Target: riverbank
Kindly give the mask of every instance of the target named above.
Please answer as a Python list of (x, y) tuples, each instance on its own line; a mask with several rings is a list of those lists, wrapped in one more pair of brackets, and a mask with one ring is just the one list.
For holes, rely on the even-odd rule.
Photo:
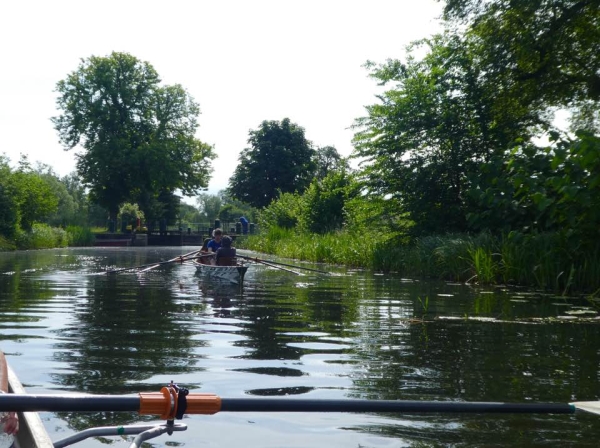
[(551, 233), (531, 235), (514, 232), (498, 237), (485, 233), (477, 235), (455, 234), (421, 237), (410, 240), (406, 237), (361, 235), (344, 231), (323, 235), (299, 234), (289, 229), (274, 228), (264, 234), (247, 237), (238, 247), (295, 259), (344, 265), (386, 272), (399, 272), (406, 276), (434, 278), (453, 281), (486, 284), (510, 284), (534, 287), (563, 295), (584, 293), (593, 294), (600, 289), (600, 246), (581, 248), (574, 248), (561, 234)]
[(56, 248), (73, 246), (77, 247), (94, 245), (95, 237), (92, 229), (78, 226), (69, 226), (65, 228), (52, 227), (45, 224), (34, 224), (29, 232), (22, 231), (18, 231), (13, 238), (9, 239), (0, 235), (0, 251), (25, 250)]

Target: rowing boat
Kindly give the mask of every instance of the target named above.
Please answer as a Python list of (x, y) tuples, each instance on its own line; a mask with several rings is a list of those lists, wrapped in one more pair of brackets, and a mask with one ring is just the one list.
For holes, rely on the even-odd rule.
[[(54, 446), (37, 412), (18, 412), (19, 422), (19, 430), (16, 436), (14, 446), (16, 448), (53, 448)], [(26, 393), (22, 385), (13, 371), (7, 364), (4, 353), (0, 352), (0, 387), (3, 392), (23, 394)]]
[(204, 264), (197, 260), (193, 260), (193, 263), (196, 267), (198, 274), (205, 278), (213, 280), (222, 281), (235, 284), (242, 284), (246, 273), (248, 269), (248, 266), (239, 261), (235, 261), (235, 264), (228, 266), (221, 266), (208, 264)]

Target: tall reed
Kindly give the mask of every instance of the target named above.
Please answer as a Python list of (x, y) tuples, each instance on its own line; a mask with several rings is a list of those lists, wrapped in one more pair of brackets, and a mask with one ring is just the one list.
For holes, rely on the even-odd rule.
[(476, 278), (479, 283), (493, 283), (499, 281), (506, 283), (532, 286), (561, 293), (590, 292), (600, 288), (600, 243), (583, 251), (579, 248), (573, 248), (563, 236), (555, 233), (531, 235), (514, 233), (496, 237), (484, 232), (477, 235), (459, 234), (437, 235), (418, 238), (411, 241), (392, 235), (380, 235), (376, 238), (367, 235), (344, 231), (321, 235), (299, 233), (291, 229), (272, 228), (263, 234), (250, 236), (242, 242), (244, 248), (291, 258), (366, 268), (385, 272), (396, 271), (408, 276), (428, 277), (458, 281), (465, 281)]
[(95, 242), (95, 235), (92, 230), (88, 227), (74, 226), (68, 226), (66, 229), (69, 239), (69, 246), (94, 246)]

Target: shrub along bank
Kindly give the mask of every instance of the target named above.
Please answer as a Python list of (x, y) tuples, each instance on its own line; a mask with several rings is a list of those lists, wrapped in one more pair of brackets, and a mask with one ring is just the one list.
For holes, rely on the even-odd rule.
[(30, 232), (20, 231), (16, 232), (14, 239), (10, 239), (0, 236), (0, 251), (41, 249), (54, 248), (73, 246), (93, 246), (95, 239), (91, 229), (78, 226), (69, 226), (65, 229), (50, 226), (46, 224), (34, 224)]
[(398, 272), (406, 276), (435, 278), (454, 281), (488, 284), (514, 284), (534, 287), (562, 294), (593, 293), (600, 289), (600, 244), (582, 249), (574, 249), (566, 236), (556, 233), (525, 234), (513, 232), (497, 237), (485, 232), (477, 235), (453, 234), (419, 237), (410, 241), (398, 237), (365, 235), (342, 231), (322, 235), (299, 233), (291, 229), (273, 227), (259, 235), (253, 235), (238, 243), (238, 247), (295, 259), (359, 267), (386, 272)]

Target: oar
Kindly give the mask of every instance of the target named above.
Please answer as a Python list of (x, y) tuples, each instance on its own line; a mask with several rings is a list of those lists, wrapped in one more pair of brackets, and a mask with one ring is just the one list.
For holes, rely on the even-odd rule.
[(136, 396), (92, 395), (44, 395), (22, 394), (0, 394), (0, 411), (39, 412), (103, 412), (136, 411), (143, 415), (159, 415), (165, 419), (180, 418), (184, 414), (214, 414), (218, 412), (339, 412), (366, 413), (373, 412), (390, 413), (509, 413), (532, 414), (572, 414), (578, 411), (585, 411), (600, 415), (600, 402), (546, 403), (461, 402), (455, 401), (428, 401), (324, 399), (270, 398), (221, 398), (214, 394), (192, 393), (187, 395), (178, 393), (169, 387), (164, 387), (160, 392), (140, 393)]
[(147, 268), (140, 272), (148, 271), (148, 268), (153, 268), (162, 265), (174, 262), (180, 261), (180, 260), (184, 261), (183, 258), (188, 257), (199, 252), (201, 250), (196, 250), (189, 253), (179, 256), (166, 261), (130, 267), (111, 270), (105, 271), (106, 274), (112, 274), (127, 271), (143, 268)]
[[(278, 266), (275, 265), (265, 261), (257, 259), (252, 259), (250, 260), (276, 269), (277, 269), (293, 273), (297, 275), (304, 275), (302, 273)], [(241, 258), (250, 259), (247, 257), (243, 257)]]
[(272, 263), (270, 264), (285, 266), (294, 268), (299, 269), (325, 274), (329, 274), (329, 272), (324, 271), (300, 266), (283, 263), (277, 262), (270, 260), (263, 260), (258, 258), (245, 256), (237, 255), (238, 257), (257, 262), (261, 263)]
[(196, 254), (201, 250), (197, 250), (174, 258), (165, 262), (158, 263), (152, 266), (150, 266), (140, 271), (139, 272), (139, 273), (143, 273), (150, 270), (160, 266), (160, 265), (178, 261), (180, 262), (184, 262), (186, 257)]

